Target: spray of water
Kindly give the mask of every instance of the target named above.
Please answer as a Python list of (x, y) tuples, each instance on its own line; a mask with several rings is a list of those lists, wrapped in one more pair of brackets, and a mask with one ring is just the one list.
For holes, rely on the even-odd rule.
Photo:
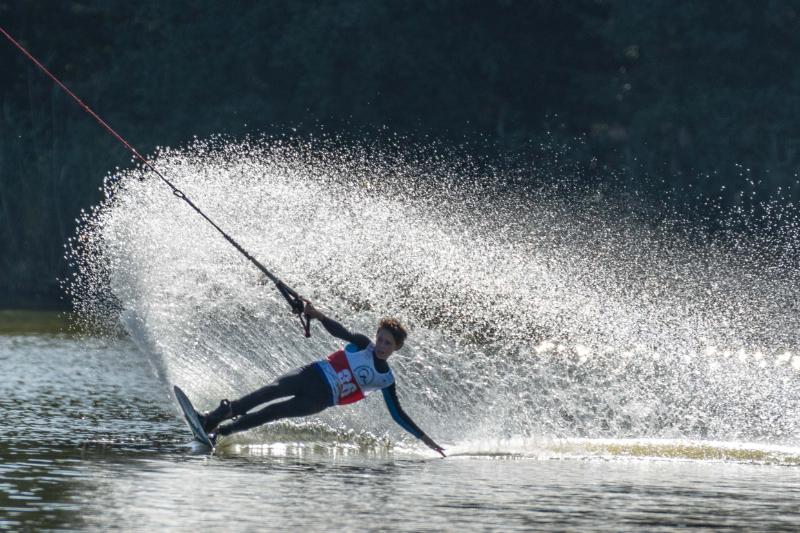
[[(179, 150), (160, 150), (154, 164), (241, 244), (316, 305), (354, 329), (371, 335), (380, 316), (398, 316), (411, 327), (408, 345), (392, 359), (404, 408), (430, 435), (449, 443), (540, 438), (624, 438), (753, 441), (793, 445), (800, 439), (799, 275), (791, 263), (800, 241), (800, 227), (792, 210), (773, 206), (749, 214), (778, 221), (767, 230), (708, 234), (691, 223), (645, 210), (627, 193), (589, 193), (568, 176), (521, 166), (502, 170), (435, 148), (409, 149), (390, 143), (379, 148), (333, 140), (276, 139), (236, 142), (216, 139)], [(120, 324), (155, 361), (165, 380), (182, 384), (201, 406), (255, 389), (279, 374), (339, 348), (319, 327), (308, 341), (274, 288), (209, 226), (142, 169), (132, 169), (107, 178), (105, 202), (83, 217), (78, 236), (67, 245), (77, 272), (67, 285), (84, 319), (99, 325)], [(262, 432), (331, 432), (341, 439), (365, 434), (403, 439), (378, 398), (351, 407), (331, 409), (314, 418), (278, 424)]]

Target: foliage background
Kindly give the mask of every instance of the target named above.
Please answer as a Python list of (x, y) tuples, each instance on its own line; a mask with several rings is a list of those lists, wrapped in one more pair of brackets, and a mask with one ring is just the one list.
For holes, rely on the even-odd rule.
[[(498, 153), (513, 153), (537, 139), (580, 139), (570, 156), (635, 181), (651, 175), (682, 192), (712, 196), (729, 205), (738, 201), (746, 187), (761, 196), (779, 192), (787, 202), (800, 200), (800, 2), (789, 0), (744, 1), (523, 0), (285, 0), (220, 2), (208, 0), (64, 1), (0, 1), (0, 23), (143, 153), (217, 133), (239, 136), (248, 132), (319, 131), (359, 135), (370, 128), (386, 128), (409, 138), (457, 145), (467, 138), (478, 138)], [(79, 212), (98, 202), (103, 177), (116, 166), (129, 166), (131, 157), (5, 40), (0, 49), (0, 307), (63, 306), (56, 279), (66, 273), (62, 244), (72, 235)]]

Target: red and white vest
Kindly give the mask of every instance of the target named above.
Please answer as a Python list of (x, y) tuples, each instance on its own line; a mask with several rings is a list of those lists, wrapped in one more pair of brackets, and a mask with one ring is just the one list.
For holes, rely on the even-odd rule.
[(388, 387), (394, 382), (394, 377), (390, 369), (387, 373), (379, 373), (374, 365), (374, 346), (371, 342), (364, 350), (359, 350), (354, 344), (349, 344), (342, 350), (337, 351), (329, 355), (326, 360), (321, 361), (324, 372), (333, 390), (335, 403), (339, 405), (354, 403), (364, 398), (372, 392)]

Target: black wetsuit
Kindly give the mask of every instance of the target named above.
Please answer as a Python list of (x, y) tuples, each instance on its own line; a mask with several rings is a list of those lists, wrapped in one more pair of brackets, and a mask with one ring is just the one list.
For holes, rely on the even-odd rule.
[[(270, 384), (231, 403), (231, 415), (237, 418), (233, 422), (219, 426), (217, 433), (221, 435), (228, 435), (284, 418), (310, 416), (334, 405), (331, 392), (331, 387), (317, 363), (312, 363), (280, 377)], [(394, 383), (382, 390), (385, 401), (393, 419), (415, 437), (420, 438), (425, 435), (401, 408), (397, 396), (396, 387)], [(320, 322), (330, 334), (356, 346), (360, 350), (366, 349), (372, 341), (364, 335), (350, 332), (338, 322), (325, 317)], [(373, 355), (373, 362), (376, 369), (381, 373), (389, 372), (389, 364), (384, 360)], [(254, 407), (269, 402), (273, 402), (258, 411), (250, 412)], [(274, 402), (280, 398), (288, 398), (284, 401)]]

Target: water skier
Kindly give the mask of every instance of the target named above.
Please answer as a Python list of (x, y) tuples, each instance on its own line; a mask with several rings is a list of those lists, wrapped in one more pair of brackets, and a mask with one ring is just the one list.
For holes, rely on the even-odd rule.
[[(204, 428), (214, 442), (219, 436), (226, 436), (280, 419), (313, 415), (335, 405), (343, 405), (357, 402), (376, 390), (381, 390), (391, 416), (402, 427), (444, 457), (444, 450), (422, 431), (401, 408), (397, 397), (395, 379), (386, 359), (403, 346), (407, 332), (396, 319), (384, 319), (379, 322), (374, 344), (366, 335), (351, 332), (339, 323), (327, 317), (306, 300), (304, 314), (319, 321), (329, 334), (348, 343), (344, 348), (333, 353), (326, 358), (297, 369), (276, 379), (272, 383), (234, 401), (222, 400), (215, 410), (199, 415)], [(261, 410), (251, 412), (255, 407), (273, 401)]]

